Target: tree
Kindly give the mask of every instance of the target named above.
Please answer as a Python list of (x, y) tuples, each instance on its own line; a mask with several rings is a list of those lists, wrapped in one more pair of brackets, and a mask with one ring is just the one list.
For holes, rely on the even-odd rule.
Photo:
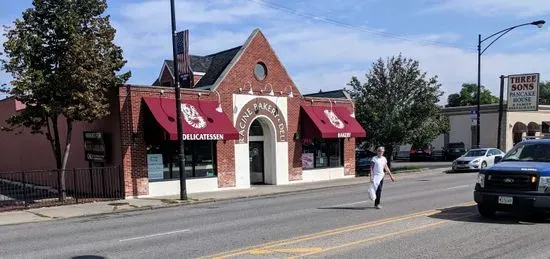
[(437, 104), (442, 93), (436, 77), (427, 78), (426, 73), (420, 70), (418, 61), (405, 58), (401, 55), (389, 58), (385, 61), (381, 58), (377, 60), (367, 74), (365, 83), (361, 83), (357, 77), (353, 77), (348, 85), (352, 87), (351, 94), (356, 103), (356, 117), (368, 133), (366, 141), (373, 146), (385, 146), (390, 156), (398, 145), (414, 142), (424, 144), (428, 143), (437, 137), (444, 128), (444, 120), (440, 113), (440, 108)]
[[(468, 106), (477, 105), (477, 84), (464, 83), (460, 92), (452, 94), (448, 96), (448, 102), (447, 107), (453, 107)], [(492, 95), (491, 91), (483, 86), (481, 86), (480, 104), (492, 104), (499, 103), (499, 98)]]
[(550, 81), (546, 81), (544, 82), (540, 82), (539, 87), (539, 104), (542, 105), (550, 105)]
[[(126, 62), (123, 58), (121, 48), (113, 43), (116, 30), (110, 25), (109, 16), (103, 15), (107, 7), (106, 0), (33, 0), (33, 7), (23, 12), (23, 18), (15, 20), (12, 28), (7, 28), (5, 33), (6, 41), (4, 45), (6, 59), (2, 59), (2, 68), (13, 76), (12, 89), (3, 89), (27, 106), (24, 110), (8, 119), (9, 130), (24, 127), (30, 128), (33, 134), (43, 134), (51, 144), (57, 169), (61, 171), (58, 182), (61, 189), (60, 198), (65, 199), (65, 171), (71, 148), (72, 127), (75, 121), (83, 121), (92, 122), (109, 114), (107, 93), (129, 78), (130, 72), (117, 75)], [(63, 142), (59, 122), (65, 122), (67, 127)], [(64, 149), (60, 148), (64, 142)]]

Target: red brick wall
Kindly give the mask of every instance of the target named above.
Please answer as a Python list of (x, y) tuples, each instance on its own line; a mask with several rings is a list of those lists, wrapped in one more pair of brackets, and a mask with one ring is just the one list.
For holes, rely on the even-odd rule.
[[(222, 103), (224, 110), (232, 110), (233, 101), (232, 94), (238, 92), (240, 87), (244, 91), (248, 91), (248, 83), (249, 81), (252, 85), (256, 95), (261, 95), (260, 90), (271, 84), (276, 95), (282, 96), (286, 96), (291, 89), (294, 94), (295, 98), (288, 98), (288, 113), (287, 124), (288, 128), (289, 160), (290, 169), (289, 180), (296, 180), (301, 179), (301, 144), (295, 142), (293, 137), (298, 129), (298, 119), (300, 108), (300, 99), (301, 95), (287, 72), (271, 47), (263, 34), (258, 31), (242, 54), (240, 59), (235, 64), (218, 87), (218, 91), (224, 96)], [(267, 76), (263, 81), (259, 81), (253, 73), (255, 65), (259, 62), (265, 63), (267, 70)], [(234, 168), (234, 153), (233, 146), (222, 159), (223, 160), (231, 163)], [(227, 182), (232, 182), (234, 186), (234, 173), (230, 176), (227, 176)]]
[[(289, 181), (302, 180), (301, 154), (303, 149), (300, 140), (294, 140), (295, 133), (299, 131), (300, 111), (301, 104), (310, 101), (304, 100), (289, 75), (262, 33), (258, 31), (242, 54), (240, 58), (223, 79), (217, 89), (221, 96), (221, 105), (228, 118), (233, 119), (233, 94), (239, 93), (239, 87), (244, 91), (248, 91), (248, 81), (252, 84), (256, 95), (263, 95), (260, 90), (271, 84), (276, 95), (286, 97), (291, 89), (295, 98), (287, 98), (288, 104), (287, 124), (288, 128)], [(120, 87), (121, 138), (122, 158), (127, 196), (148, 195), (147, 182), (146, 148), (143, 133), (143, 118), (142, 97), (159, 95), (162, 88), (167, 96), (173, 96), (173, 90), (169, 88), (135, 87)], [(217, 162), (218, 184), (220, 188), (235, 186), (235, 156), (234, 147), (235, 141), (217, 141)], [(348, 175), (354, 174), (355, 166), (355, 139), (346, 139), (344, 146), (344, 165)], [(267, 66), (267, 76), (262, 82), (253, 75), (254, 67), (259, 61)], [(183, 99), (192, 98), (197, 98), (197, 91), (191, 90), (183, 90)], [(206, 99), (217, 100), (217, 94), (205, 92), (202, 98)], [(334, 106), (345, 106), (352, 110), (351, 103), (344, 101), (340, 101)], [(330, 103), (326, 100), (319, 100), (314, 104), (329, 107)], [(162, 80), (172, 78), (166, 69)], [(247, 156), (239, 159), (248, 159)], [(198, 82), (197, 75), (194, 79)]]

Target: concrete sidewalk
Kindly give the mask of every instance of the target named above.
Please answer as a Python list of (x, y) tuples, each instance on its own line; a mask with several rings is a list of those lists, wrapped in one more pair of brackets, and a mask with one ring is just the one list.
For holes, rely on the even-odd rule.
[[(88, 203), (62, 206), (40, 208), (17, 211), (12, 211), (0, 213), (0, 225), (6, 225), (45, 221), (59, 219), (89, 216), (132, 211), (178, 206), (211, 202), (229, 200), (282, 195), (308, 191), (346, 186), (360, 184), (365, 184), (369, 182), (369, 177), (359, 177), (336, 180), (276, 186), (271, 185), (257, 186), (247, 189), (237, 189), (222, 191), (190, 194), (188, 201), (180, 201), (178, 196), (157, 197), (153, 198), (128, 199), (124, 200)], [(424, 177), (443, 173), (448, 169), (431, 169), (418, 172), (405, 173), (401, 172), (396, 175), (397, 180), (415, 177)]]

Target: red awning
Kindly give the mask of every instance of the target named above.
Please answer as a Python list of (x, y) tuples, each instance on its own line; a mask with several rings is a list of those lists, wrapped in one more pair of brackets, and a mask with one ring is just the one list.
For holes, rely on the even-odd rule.
[(316, 137), (327, 138), (366, 137), (366, 132), (355, 118), (351, 117), (352, 112), (344, 107), (307, 106), (302, 106), (302, 109), (306, 115), (302, 122), (302, 134), (304, 139), (311, 139)]
[[(217, 111), (218, 103), (214, 101), (198, 100), (183, 100), (182, 107), (182, 119), (184, 140), (227, 140), (238, 139), (239, 135), (238, 133), (225, 113)], [(175, 99), (162, 98), (156, 97), (144, 97), (143, 100), (157, 122), (164, 130), (169, 140), (177, 140), (176, 107)]]

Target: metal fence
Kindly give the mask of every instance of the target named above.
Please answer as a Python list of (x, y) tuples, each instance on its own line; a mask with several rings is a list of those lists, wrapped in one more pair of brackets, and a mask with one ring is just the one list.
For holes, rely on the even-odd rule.
[(124, 190), (120, 167), (98, 167), (94, 168), (63, 170), (49, 170), (33, 171), (11, 172), (0, 172), (0, 211), (34, 207), (40, 207), (80, 203), (104, 200), (111, 200), (124, 198)]

